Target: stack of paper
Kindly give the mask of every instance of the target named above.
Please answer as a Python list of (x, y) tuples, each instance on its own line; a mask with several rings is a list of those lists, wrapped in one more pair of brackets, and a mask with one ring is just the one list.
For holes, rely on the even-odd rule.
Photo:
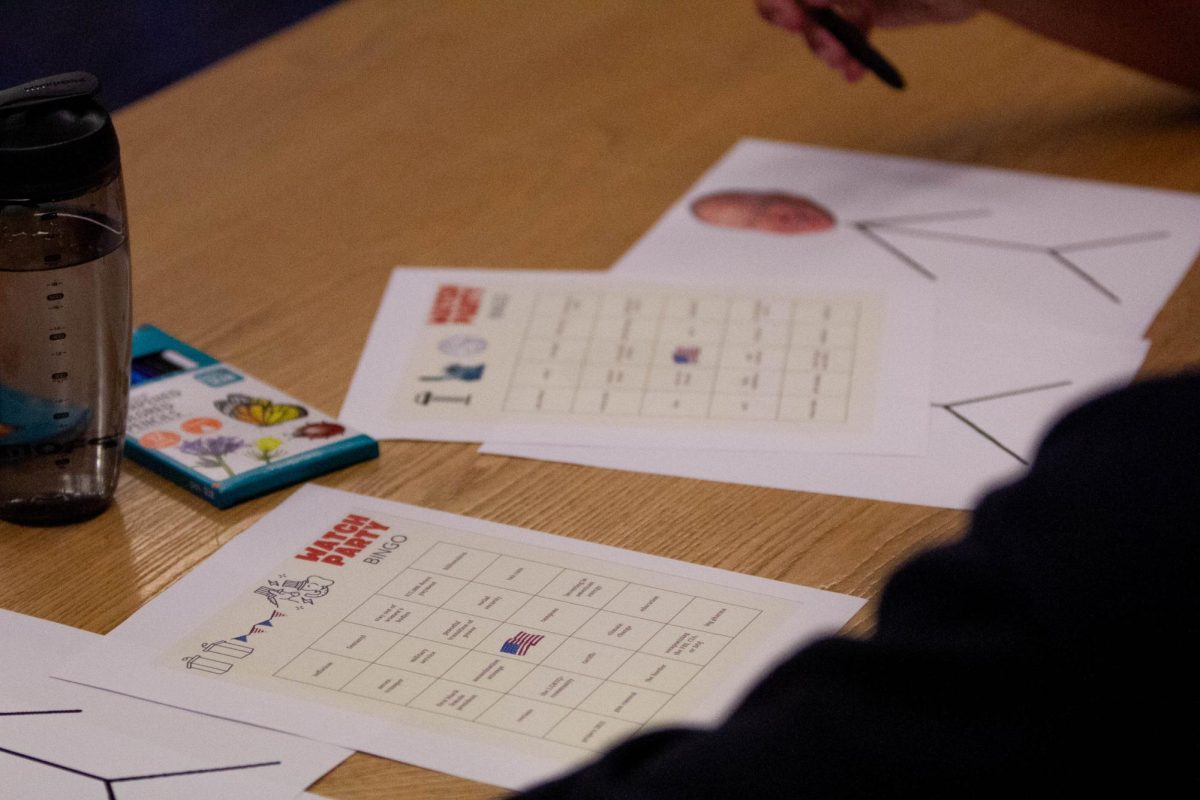
[(547, 445), (494, 437), (481, 448), (487, 452), (716, 480), (967, 509), (988, 486), (1016, 475), (1031, 459), (1044, 429), (1066, 410), (1095, 393), (1132, 379), (1148, 348), (1141, 336), (1192, 262), (1200, 245), (1200, 196), (751, 140), (744, 140), (707, 173), (613, 269), (614, 279), (735, 277), (744, 281), (812, 282), (818, 286), (848, 279), (884, 292), (913, 288), (936, 299), (929, 446), (922, 456), (859, 452), (751, 451), (747, 448), (681, 453), (678, 449)]

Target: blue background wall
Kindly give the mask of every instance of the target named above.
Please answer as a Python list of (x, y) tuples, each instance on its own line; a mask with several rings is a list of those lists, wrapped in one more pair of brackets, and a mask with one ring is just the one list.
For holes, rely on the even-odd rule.
[(126, 105), (327, 6), (337, 0), (0, 0), (0, 89), (60, 72), (83, 70), (96, 74), (102, 81), (102, 97), (111, 110)]

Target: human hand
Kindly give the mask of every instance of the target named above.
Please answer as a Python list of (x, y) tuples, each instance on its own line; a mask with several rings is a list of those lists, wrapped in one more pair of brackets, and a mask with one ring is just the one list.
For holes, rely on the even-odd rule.
[(860, 80), (866, 73), (866, 68), (847, 52), (846, 48), (826, 30), (811, 19), (805, 12), (805, 8), (832, 8), (866, 34), (873, 27), (898, 27), (930, 23), (947, 23), (965, 20), (975, 14), (982, 4), (982, 0), (756, 0), (759, 13), (768, 22), (802, 36), (813, 53), (829, 66), (841, 73), (845, 79), (852, 82)]

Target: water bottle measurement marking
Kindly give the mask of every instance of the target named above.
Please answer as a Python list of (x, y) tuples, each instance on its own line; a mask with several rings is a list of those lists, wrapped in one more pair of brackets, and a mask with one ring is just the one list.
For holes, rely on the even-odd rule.
[[(65, 300), (65, 291), (52, 291), (64, 285), (61, 279), (50, 280), (46, 285), (48, 289), (53, 290), (45, 296), (48, 302), (58, 304), (47, 307), (52, 311), (57, 311), (62, 309), (61, 301)], [(62, 325), (54, 324), (49, 327), (48, 339), (52, 342), (60, 342), (66, 339), (67, 335)], [(60, 370), (51, 373), (50, 377), (52, 382), (59, 385), (65, 384), (69, 376), (67, 371)], [(67, 351), (63, 345), (58, 345), (60, 349), (50, 350), (49, 355), (54, 358), (63, 359), (67, 358)], [(52, 418), (58, 420), (67, 418), (56, 413)]]

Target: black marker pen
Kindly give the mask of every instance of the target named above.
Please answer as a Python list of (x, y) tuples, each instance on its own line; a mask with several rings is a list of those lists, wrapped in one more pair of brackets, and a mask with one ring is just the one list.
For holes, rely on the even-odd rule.
[(801, 4), (802, 9), (809, 19), (826, 30), (840, 43), (845, 47), (849, 54), (877, 76), (880, 80), (896, 89), (904, 89), (905, 81), (896, 68), (869, 43), (862, 32), (831, 9), (823, 7), (810, 8)]

